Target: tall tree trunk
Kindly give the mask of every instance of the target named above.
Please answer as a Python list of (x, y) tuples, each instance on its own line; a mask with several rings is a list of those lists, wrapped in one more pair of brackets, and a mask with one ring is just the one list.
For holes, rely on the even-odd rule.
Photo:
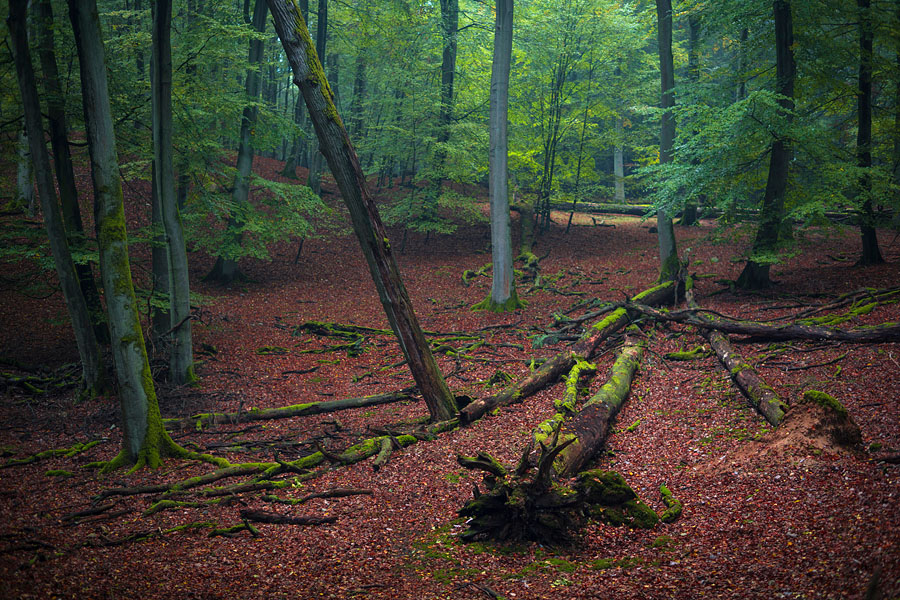
[[(691, 84), (695, 86), (699, 83), (700, 76), (699, 61), (699, 39), (700, 29), (699, 18), (695, 12), (692, 12), (688, 18), (689, 39), (688, 52), (688, 79)], [(682, 217), (680, 221), (680, 225), (687, 226), (693, 226), (698, 224), (698, 201), (691, 200), (686, 203)], [(699, 202), (703, 203), (704, 199), (701, 195)], [(692, 164), (696, 165), (700, 163), (696, 161)]]
[(88, 307), (81, 290), (68, 245), (64, 227), (58, 204), (48, 153), (43, 139), (40, 107), (27, 36), (26, 22), (27, 0), (11, 0), (9, 4), (9, 16), (7, 21), (12, 43), (17, 79), (21, 95), (27, 130), (34, 133), (28, 137), (31, 156), (35, 166), (39, 197), (54, 263), (73, 328), (81, 362), (84, 388), (91, 395), (100, 392), (104, 386), (104, 373), (98, 344), (91, 322)]
[[(263, 57), (264, 40), (255, 38), (250, 41), (248, 62), (249, 66), (246, 79), (245, 90), (248, 101), (252, 103), (243, 108), (236, 165), (237, 172), (233, 184), (232, 201), (234, 205), (239, 207), (246, 206), (249, 201), (249, 187), (254, 153), (253, 142), (253, 132), (258, 118), (258, 108), (255, 103), (260, 93), (260, 76), (258, 67)], [(242, 277), (239, 271), (236, 258), (227, 254), (220, 254), (211, 272), (206, 278), (226, 285)], [(260, 33), (265, 32), (267, 10), (265, 0), (256, 0), (251, 24), (254, 31)], [(229, 244), (239, 246), (241, 235), (240, 231), (243, 224), (240, 219), (232, 217), (228, 222), (227, 227), (232, 237)]]
[[(328, 0), (318, 0), (316, 35), (316, 52), (324, 66), (326, 59), (326, 49), (328, 34)], [(308, 185), (316, 195), (321, 195), (322, 155), (321, 150), (314, 142), (309, 165)]]
[[(68, 128), (65, 110), (65, 99), (61, 88), (55, 51), (54, 33), (56, 29), (50, 0), (40, 0), (35, 7), (39, 23), (39, 53), (44, 91), (47, 101), (47, 115), (56, 176), (61, 204), (63, 221), (70, 248), (83, 249), (86, 243), (73, 166), (68, 141)], [(96, 338), (102, 344), (109, 343), (109, 335), (95, 278), (90, 264), (76, 264), (75, 266), (84, 298), (87, 303)]]
[(17, 149), (17, 167), (16, 196), (12, 204), (12, 208), (26, 210), (28, 215), (33, 217), (36, 213), (35, 198), (35, 182), (34, 171), (27, 128), (23, 126), (20, 130)]
[(433, 420), (446, 420), (457, 415), (455, 400), (444, 380), (419, 325), (392, 253), (390, 244), (376, 206), (370, 194), (355, 151), (334, 105), (330, 88), (315, 51), (305, 23), (295, 4), (280, 0), (268, 0), (275, 24), (294, 74), (294, 81), (303, 94), (323, 152), (351, 215), (352, 222), (390, 324), (397, 337), (417, 385), (427, 404)]
[(68, 0), (70, 18), (73, 26), (79, 61), (85, 122), (95, 200), (95, 213), (101, 272), (109, 321), (112, 352), (116, 369), (122, 418), (123, 448), (119, 455), (107, 465), (108, 469), (128, 465), (157, 467), (165, 455), (183, 455), (184, 451), (173, 442), (163, 427), (148, 359), (130, 271), (123, 198), (108, 91), (106, 65), (99, 18), (95, 0)]
[(364, 108), (366, 93), (366, 69), (365, 54), (360, 50), (356, 58), (354, 85), (354, 90), (351, 111), (350, 134), (352, 139), (358, 139), (362, 133), (364, 120)]
[(624, 204), (625, 202), (624, 160), (624, 120), (621, 116), (617, 116), (615, 120), (615, 126), (616, 140), (614, 148), (613, 164), (614, 172), (614, 202)]
[[(778, 136), (771, 146), (770, 163), (765, 193), (760, 211), (760, 221), (752, 249), (752, 254), (757, 255), (763, 254), (772, 255), (776, 252), (784, 217), (784, 205), (792, 150), (789, 140)], [(775, 29), (777, 92), (783, 97), (778, 101), (784, 112), (784, 119), (791, 120), (790, 112), (793, 108), (793, 92), (796, 69), (793, 52), (793, 34), (791, 8), (789, 0), (774, 0), (773, 6)], [(772, 285), (769, 274), (771, 263), (767, 257), (761, 260), (749, 259), (737, 281), (738, 287), (749, 289), (762, 289)]]
[(872, 165), (872, 101), (873, 91), (872, 72), (873, 50), (873, 34), (870, 4), (870, 0), (857, 0), (859, 19), (860, 56), (858, 81), (859, 89), (857, 94), (858, 112), (857, 157), (859, 167), (864, 171), (859, 184), (859, 191), (863, 201), (860, 212), (860, 228), (862, 243), (862, 252), (857, 264), (862, 265), (880, 264), (884, 262), (878, 243), (871, 194), (871, 176), (868, 172)]
[(497, 312), (517, 309), (522, 306), (516, 295), (513, 268), (513, 259), (511, 243), (508, 183), (508, 102), (513, 30), (513, 0), (497, 0), (489, 112), (489, 183), (493, 272), (493, 278), (490, 296), (476, 307)]
[[(661, 107), (663, 111), (661, 122), (659, 157), (660, 165), (672, 162), (672, 154), (676, 125), (673, 112), (674, 104), (674, 66), (672, 50), (672, 0), (656, 0), (658, 28), (658, 38), (661, 84)], [(657, 224), (660, 259), (660, 274), (659, 281), (675, 280), (680, 267), (672, 218), (665, 210), (658, 210), (657, 215)]]
[[(298, 179), (296, 170), (301, 161), (301, 156), (305, 151), (307, 145), (304, 134), (296, 133), (294, 136), (292, 146), (283, 171), (282, 175), (291, 179)], [(304, 99), (298, 90), (295, 103), (294, 112), (294, 125), (299, 128), (303, 127), (306, 120), (303, 116)], [(299, 7), (304, 20), (308, 20), (309, 0), (299, 0)]]
[[(151, 223), (152, 235), (151, 270), (152, 293), (155, 297), (168, 299), (170, 291), (169, 284), (170, 275), (169, 270), (168, 251), (166, 246), (165, 229), (163, 223), (157, 168), (155, 161), (151, 166)], [(150, 306), (151, 332), (150, 344), (152, 348), (159, 344), (163, 344), (171, 327), (170, 311), (168, 304), (161, 306), (155, 302)], [(154, 71), (155, 67), (151, 58), (151, 81), (155, 76)]]
[(164, 229), (168, 262), (168, 277), (170, 332), (172, 342), (169, 377), (173, 383), (184, 384), (194, 381), (189, 276), (185, 242), (175, 191), (175, 180), (173, 164), (172, 100), (172, 69), (170, 36), (172, 0), (156, 0), (153, 4), (153, 40), (151, 64), (152, 120), (154, 155), (154, 175)]

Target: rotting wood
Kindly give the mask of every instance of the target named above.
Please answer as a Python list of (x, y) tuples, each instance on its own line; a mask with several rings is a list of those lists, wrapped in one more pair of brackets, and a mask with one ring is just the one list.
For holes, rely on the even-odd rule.
[[(573, 366), (578, 358), (589, 360), (603, 341), (627, 325), (630, 320), (629, 310), (625, 308), (618, 308), (588, 329), (570, 349), (553, 356), (532, 373), (496, 394), (485, 398), (475, 400), (460, 410), (460, 422), (465, 425), (477, 420), (486, 413), (499, 407), (519, 402), (556, 381)], [(633, 298), (632, 302), (639, 302), (643, 305), (658, 305), (674, 300), (678, 282), (667, 282), (644, 291)]]
[(715, 330), (725, 333), (748, 336), (752, 341), (762, 341), (810, 340), (868, 344), (873, 343), (887, 343), (900, 341), (900, 323), (890, 322), (875, 326), (868, 326), (849, 329), (792, 323), (777, 325), (735, 319), (724, 315), (710, 317), (705, 314), (715, 314), (708, 310), (688, 309), (666, 312), (660, 311), (645, 305), (632, 303), (628, 303), (628, 309), (649, 316), (658, 321), (666, 321), (692, 325), (696, 327)]
[(307, 526), (312, 526), (337, 522), (337, 517), (332, 516), (328, 517), (319, 517), (303, 516), (295, 517), (266, 511), (256, 510), (244, 509), (240, 511), (241, 517), (246, 521), (250, 521), (269, 524), (285, 524)]
[[(764, 381), (753, 367), (744, 361), (740, 354), (734, 351), (726, 336), (718, 331), (703, 327), (698, 327), (700, 334), (706, 339), (729, 374), (734, 383), (752, 406), (773, 426), (777, 427), (782, 421), (789, 407), (783, 402), (773, 388)], [(692, 289), (687, 289), (686, 298), (690, 307), (695, 310), (700, 310), (694, 299)]]
[(415, 399), (411, 394), (411, 390), (401, 390), (401, 391), (330, 401), (311, 402), (283, 407), (260, 409), (255, 408), (245, 411), (229, 413), (201, 413), (190, 417), (182, 418), (163, 419), (164, 426), (169, 429), (180, 429), (194, 428), (199, 429), (212, 424), (221, 423), (232, 423), (289, 418), (305, 416), (363, 407), (367, 407)]

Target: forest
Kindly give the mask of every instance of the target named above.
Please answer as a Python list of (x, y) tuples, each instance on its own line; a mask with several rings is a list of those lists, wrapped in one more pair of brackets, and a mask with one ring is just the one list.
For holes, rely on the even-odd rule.
[(900, 599), (900, 3), (895, 0), (357, 0), (0, 0), (0, 512), (0, 598), (236, 598), (511, 599), (568, 598)]

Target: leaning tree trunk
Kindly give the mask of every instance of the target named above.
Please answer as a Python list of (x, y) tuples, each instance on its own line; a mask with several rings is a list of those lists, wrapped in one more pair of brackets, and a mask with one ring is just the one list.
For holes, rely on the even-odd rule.
[(508, 97), (513, 31), (513, 0), (497, 0), (490, 97), (489, 126), (490, 146), (489, 150), (491, 231), (493, 275), (490, 297), (475, 307), (498, 312), (513, 310), (523, 307), (516, 294), (511, 243), (508, 185)]
[(294, 74), (294, 80), (304, 97), (323, 152), (351, 215), (352, 222), (390, 324), (397, 337), (417, 385), (427, 404), (433, 420), (440, 421), (452, 418), (457, 412), (455, 400), (444, 380), (420, 327), (393, 256), (388, 238), (374, 201), (370, 194), (355, 151), (333, 102), (333, 96), (303, 19), (294, 5), (281, 0), (268, 0), (275, 24)]
[(152, 96), (155, 179), (165, 237), (168, 262), (169, 321), (170, 325), (169, 333), (172, 341), (169, 378), (173, 383), (184, 384), (194, 381), (191, 317), (190, 310), (190, 285), (185, 240), (175, 192), (175, 179), (173, 165), (172, 96), (172, 70), (170, 37), (172, 0), (157, 0), (153, 5), (153, 43), (151, 64), (152, 84)]
[(878, 243), (872, 201), (872, 183), (869, 171), (872, 166), (872, 110), (873, 88), (872, 74), (873, 68), (873, 32), (871, 16), (870, 0), (856, 0), (859, 12), (860, 55), (857, 99), (858, 105), (857, 155), (858, 165), (863, 173), (860, 179), (859, 190), (863, 200), (860, 213), (860, 228), (862, 243), (862, 252), (857, 264), (862, 265), (880, 264), (884, 262)]
[(130, 270), (123, 198), (108, 91), (105, 57), (99, 18), (95, 0), (69, 0), (69, 13), (74, 31), (79, 61), (85, 122), (95, 200), (95, 213), (101, 272), (110, 327), (111, 347), (116, 369), (122, 415), (123, 445), (121, 453), (107, 465), (108, 469), (128, 465), (157, 467), (164, 455), (184, 455), (185, 451), (174, 443), (163, 428), (145, 345)]
[(39, 100), (28, 43), (26, 18), (27, 0), (14, 0), (10, 2), (8, 24), (12, 40), (17, 79), (21, 95), (27, 130), (34, 133), (28, 136), (31, 157), (34, 162), (41, 205), (54, 263), (68, 312), (72, 323), (82, 367), (84, 389), (92, 395), (101, 391), (104, 386), (102, 361), (89, 312), (71, 256), (61, 215), (59, 210), (49, 157), (44, 142)]
[[(671, 163), (673, 159), (673, 149), (676, 126), (674, 115), (674, 66), (672, 48), (672, 9), (671, 0), (656, 0), (661, 84), (661, 102), (662, 114), (659, 153), (659, 164)], [(660, 257), (660, 282), (676, 279), (680, 268), (672, 219), (664, 208), (657, 211), (657, 229)]]
[[(245, 91), (249, 104), (243, 108), (236, 165), (237, 170), (233, 184), (232, 201), (235, 206), (246, 206), (249, 201), (249, 190), (254, 152), (253, 143), (253, 131), (256, 125), (258, 114), (258, 108), (256, 104), (260, 89), (260, 76), (258, 67), (263, 58), (264, 40), (253, 37), (250, 43)], [(229, 253), (219, 255), (211, 272), (207, 275), (206, 279), (227, 285), (242, 277), (237, 264), (237, 260), (234, 256), (241, 241), (241, 228), (243, 224), (239, 219), (229, 218), (227, 225), (228, 245), (232, 247)], [(264, 33), (266, 25), (266, 0), (256, 0), (251, 24), (255, 32)]]
[[(772, 285), (769, 274), (772, 257), (762, 256), (776, 253), (784, 215), (784, 206), (788, 180), (789, 166), (792, 154), (789, 140), (779, 135), (771, 145), (770, 164), (765, 192), (760, 212), (761, 217), (752, 249), (753, 256), (747, 262), (737, 281), (738, 287), (749, 289), (762, 289)], [(785, 122), (790, 122), (793, 108), (793, 92), (796, 69), (793, 52), (793, 29), (790, 3), (786, 0), (775, 0), (773, 6), (775, 29), (777, 91), (782, 97), (779, 101)]]
[(17, 209), (24, 209), (28, 215), (33, 217), (36, 213), (35, 204), (35, 181), (33, 163), (31, 155), (29, 139), (26, 127), (23, 126), (20, 131), (17, 148), (17, 174), (15, 199), (12, 206)]
[[(323, 66), (326, 59), (326, 48), (328, 36), (328, 0), (318, 0), (315, 51), (320, 60)], [(321, 150), (314, 141), (309, 162), (308, 177), (308, 185), (315, 195), (321, 195), (322, 158), (323, 158)], [(305, 20), (305, 15), (301, 15)], [(325, 77), (323, 69), (323, 78)]]

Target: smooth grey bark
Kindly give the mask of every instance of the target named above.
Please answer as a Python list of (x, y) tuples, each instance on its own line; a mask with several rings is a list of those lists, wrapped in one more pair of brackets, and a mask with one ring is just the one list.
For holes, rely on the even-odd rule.
[(84, 117), (90, 158), (101, 273), (104, 288), (122, 418), (123, 448), (117, 463), (135, 463), (146, 457), (148, 450), (158, 449), (158, 430), (165, 434), (160, 421), (151, 427), (153, 419), (160, 420), (154, 385), (151, 374), (131, 277), (123, 198), (109, 98), (105, 57), (99, 18), (95, 0), (68, 0), (69, 14), (74, 31), (80, 69)]
[(82, 293), (67, 241), (64, 227), (58, 204), (49, 157), (42, 136), (43, 129), (35, 76), (33, 70), (27, 36), (26, 23), (27, 0), (11, 0), (9, 4), (9, 16), (7, 22), (10, 34), (18, 84), (21, 96), (27, 130), (40, 133), (28, 136), (29, 147), (35, 166), (39, 198), (55, 267), (73, 328), (82, 366), (83, 385), (86, 391), (92, 395), (101, 391), (104, 384), (104, 373), (98, 344), (92, 325), (87, 304)]
[[(316, 52), (323, 64), (325, 63), (326, 49), (328, 34), (327, 30), (328, 26), (328, 0), (318, 0), (317, 20), (316, 31)], [(320, 148), (314, 143), (312, 152), (310, 158), (308, 178), (308, 185), (313, 192), (317, 195), (321, 195), (322, 155)]]
[[(776, 137), (771, 146), (770, 163), (765, 192), (760, 211), (760, 221), (752, 248), (753, 255), (776, 253), (784, 218), (784, 204), (792, 153), (790, 141), (782, 137)], [(793, 34), (791, 6), (787, 0), (774, 0), (773, 5), (775, 36), (777, 92), (783, 97), (778, 101), (786, 121), (790, 121), (794, 105), (793, 94), (796, 71), (793, 52)], [(769, 272), (771, 264), (768, 260), (758, 261), (750, 258), (736, 281), (738, 287), (749, 289), (762, 289), (772, 285)]]
[(510, 226), (510, 215), (508, 185), (508, 103), (513, 31), (513, 0), (497, 0), (489, 112), (489, 182), (493, 278), (488, 308), (502, 310), (515, 309), (521, 306), (517, 298), (514, 279)]
[(151, 65), (152, 121), (154, 156), (154, 175), (164, 233), (167, 264), (169, 303), (169, 331), (171, 346), (169, 379), (176, 384), (184, 384), (194, 381), (189, 274), (184, 236), (176, 197), (173, 158), (171, 27), (172, 0), (157, 0), (153, 3), (152, 14), (153, 23)]
[[(162, 207), (158, 189), (159, 185), (155, 160), (151, 166), (151, 228), (152, 232), (151, 265), (151, 278), (152, 292), (154, 296), (169, 298), (169, 269), (168, 252), (166, 247), (165, 230), (162, 219)], [(171, 327), (171, 320), (168, 306), (160, 306), (155, 303), (150, 306), (151, 332), (151, 346), (163, 342)], [(151, 59), (151, 81), (154, 76), (153, 70), (154, 66)]]
[(613, 164), (614, 172), (614, 203), (625, 204), (624, 154), (624, 120), (621, 116), (617, 116), (615, 122), (615, 128), (616, 140), (614, 148)]
[[(454, 90), (458, 43), (458, 28), (459, 6), (458, 0), (440, 0), (441, 14), (441, 28), (443, 44), (441, 70), (441, 84), (438, 143), (446, 143), (449, 139), (450, 133), (449, 128), (454, 107)], [(512, 1), (508, 9), (512, 12)], [(496, 31), (495, 33), (495, 49), (496, 47)], [(443, 165), (436, 165), (439, 169)], [(496, 60), (496, 48), (494, 56)]]
[[(700, 25), (699, 18), (695, 12), (691, 12), (688, 18), (688, 81), (695, 86), (699, 84), (700, 76), (699, 55), (700, 33)], [(685, 226), (694, 226), (698, 224), (698, 204), (704, 204), (706, 199), (702, 196), (695, 200), (690, 200), (686, 204), (679, 224)], [(699, 161), (694, 161), (693, 165), (699, 165)]]
[[(658, 31), (658, 38), (661, 84), (661, 107), (663, 111), (661, 122), (659, 157), (660, 164), (670, 163), (673, 159), (672, 155), (676, 125), (673, 112), (674, 104), (674, 66), (672, 50), (672, 0), (656, 0)], [(660, 281), (674, 280), (680, 268), (672, 219), (666, 210), (658, 210), (657, 215), (657, 224), (660, 259)]]
[[(86, 244), (73, 166), (68, 141), (68, 128), (65, 107), (65, 100), (60, 81), (55, 50), (54, 17), (50, 0), (41, 0), (33, 5), (38, 23), (38, 44), (44, 94), (46, 98), (49, 131), (64, 226), (70, 248), (82, 249)], [(93, 325), (96, 338), (101, 345), (109, 342), (109, 336), (97, 285), (91, 265), (75, 263), (75, 268)]]
[(12, 205), (26, 210), (28, 215), (33, 217), (36, 213), (35, 180), (27, 129), (23, 126), (20, 130), (17, 149), (17, 164), (16, 197)]
[[(857, 165), (866, 171), (872, 167), (872, 113), (873, 91), (873, 28), (871, 16), (870, 0), (857, 0), (859, 19), (860, 58), (859, 65), (857, 101), (858, 113), (857, 144)], [(860, 192), (864, 199), (860, 211), (860, 229), (862, 245), (862, 252), (857, 264), (862, 265), (882, 264), (884, 260), (878, 244), (871, 193), (872, 189), (871, 176), (866, 172), (862, 176), (859, 183)]]
[(444, 380), (418, 322), (392, 253), (391, 246), (374, 201), (370, 194), (356, 153), (333, 102), (333, 97), (305, 23), (295, 3), (284, 0), (268, 0), (270, 10), (294, 75), (294, 82), (302, 92), (322, 150), (350, 214), (353, 225), (387, 316), (419, 389), (428, 407), (432, 420), (441, 421), (453, 418), (457, 413), (455, 400)]
[[(233, 204), (238, 207), (245, 207), (249, 201), (250, 178), (254, 154), (253, 141), (253, 130), (257, 122), (258, 110), (256, 103), (260, 93), (260, 75), (258, 67), (263, 58), (264, 40), (255, 38), (250, 41), (245, 91), (249, 103), (242, 111), (236, 166), (237, 170), (233, 184), (232, 199)], [(219, 255), (213, 269), (205, 279), (228, 285), (241, 277), (236, 260), (233, 256)], [(265, 0), (256, 0), (250, 24), (255, 32), (261, 33), (265, 32), (267, 10)], [(240, 230), (243, 224), (239, 218), (231, 217), (226, 227), (232, 237), (228, 244), (240, 245)]]

